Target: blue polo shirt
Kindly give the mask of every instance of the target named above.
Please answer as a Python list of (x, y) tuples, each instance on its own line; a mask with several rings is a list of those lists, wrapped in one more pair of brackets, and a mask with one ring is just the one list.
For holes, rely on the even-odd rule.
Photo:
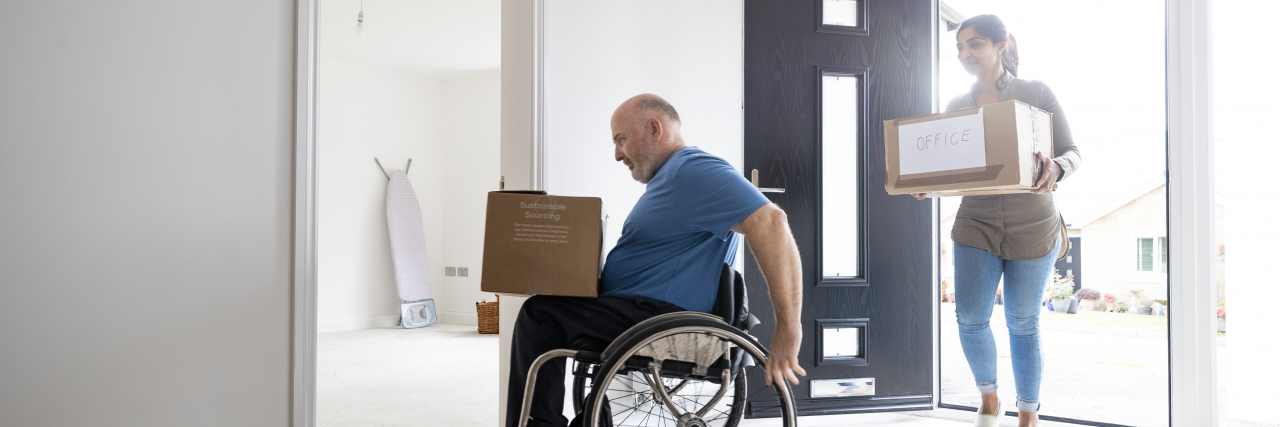
[(730, 230), (769, 201), (726, 161), (694, 147), (685, 147), (676, 151), (657, 171), (645, 191), (624, 222), (621, 236), (607, 257), (602, 276), (601, 297), (642, 298), (668, 302), (690, 311), (710, 312), (714, 304), (723, 262), (734, 263), (740, 236)]

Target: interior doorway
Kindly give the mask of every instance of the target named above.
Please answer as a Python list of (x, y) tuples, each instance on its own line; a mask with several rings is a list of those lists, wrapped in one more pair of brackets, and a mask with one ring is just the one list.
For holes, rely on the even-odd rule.
[[(478, 400), (467, 394), (450, 399), (440, 390), (465, 385), (479, 395), (497, 396), (497, 373), (487, 368), (497, 364), (497, 336), (478, 334), (476, 302), (495, 298), (480, 291), (485, 194), (499, 187), (501, 77), (500, 66), (501, 1), (319, 0), (316, 102), (316, 281), (317, 285), (316, 426), (417, 424), (426, 420), (449, 425), (495, 426), (496, 399)], [(401, 306), (406, 297), (398, 289), (388, 219), (388, 185), (399, 169), (416, 198), (426, 253), (427, 295), (434, 303), (438, 324), (414, 329), (401, 327)], [(456, 367), (476, 364), (464, 373)]]

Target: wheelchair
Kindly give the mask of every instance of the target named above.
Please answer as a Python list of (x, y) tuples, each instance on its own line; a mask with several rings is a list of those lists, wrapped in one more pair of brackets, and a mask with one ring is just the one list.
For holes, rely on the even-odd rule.
[[(519, 427), (527, 427), (538, 370), (550, 360), (567, 357), (574, 361), (572, 401), (583, 427), (626, 427), (665, 426), (688, 427), (736, 427), (742, 418), (746, 406), (747, 388), (746, 370), (752, 366), (765, 366), (768, 350), (747, 332), (759, 321), (748, 312), (745, 284), (741, 276), (726, 263), (723, 267), (713, 313), (679, 312), (659, 315), (634, 325), (609, 343), (581, 339), (570, 344), (571, 348), (548, 351), (535, 360), (527, 378)], [(793, 394), (790, 384), (784, 381), (773, 385), (773, 394), (779, 399), (783, 427), (797, 426)]]

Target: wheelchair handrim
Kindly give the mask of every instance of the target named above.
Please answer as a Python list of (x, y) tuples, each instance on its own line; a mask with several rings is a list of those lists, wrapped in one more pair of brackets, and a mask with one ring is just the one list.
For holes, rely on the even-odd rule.
[[(606, 381), (601, 389), (607, 389), (608, 384), (628, 359), (645, 346), (668, 336), (685, 333), (704, 333), (713, 335), (723, 339), (727, 339), (746, 351), (761, 362), (767, 362), (767, 355), (755, 344), (734, 333), (720, 329), (720, 325), (716, 325), (718, 329), (707, 329), (705, 325), (685, 326), (669, 329), (645, 338), (630, 348), (623, 354), (606, 363), (610, 367), (607, 371), (596, 374)], [(796, 415), (794, 411), (794, 401), (789, 384), (774, 384), (776, 393), (782, 401), (781, 409), (784, 427), (796, 427)], [(589, 414), (586, 421), (589, 427), (599, 427), (599, 417), (598, 410), (607, 398), (606, 393), (594, 393), (595, 397), (593, 401), (584, 412)]]

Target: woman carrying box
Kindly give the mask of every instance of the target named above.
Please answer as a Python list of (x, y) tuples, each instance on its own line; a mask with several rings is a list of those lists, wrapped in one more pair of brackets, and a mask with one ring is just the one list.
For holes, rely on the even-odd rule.
[[(956, 311), (962, 348), (983, 398), (976, 427), (996, 426), (1006, 406), (997, 393), (996, 343), (989, 324), (997, 288), (1003, 275), (1005, 312), (1009, 334), (1020, 426), (1038, 426), (1039, 396), (1043, 359), (1041, 353), (1038, 322), (1044, 288), (1056, 260), (1067, 252), (1066, 228), (1054, 204), (1052, 193), (1057, 183), (1079, 168), (1081, 161), (1061, 107), (1052, 91), (1042, 82), (1017, 78), (1018, 56), (1015, 41), (999, 18), (994, 15), (978, 15), (963, 22), (957, 34), (958, 59), (967, 71), (978, 78), (971, 91), (949, 101), (947, 111), (1012, 100), (1018, 100), (1053, 114), (1054, 159), (1035, 153), (1042, 173), (1032, 193), (963, 197), (953, 228)], [(925, 194), (915, 194), (916, 199), (925, 199)]]

